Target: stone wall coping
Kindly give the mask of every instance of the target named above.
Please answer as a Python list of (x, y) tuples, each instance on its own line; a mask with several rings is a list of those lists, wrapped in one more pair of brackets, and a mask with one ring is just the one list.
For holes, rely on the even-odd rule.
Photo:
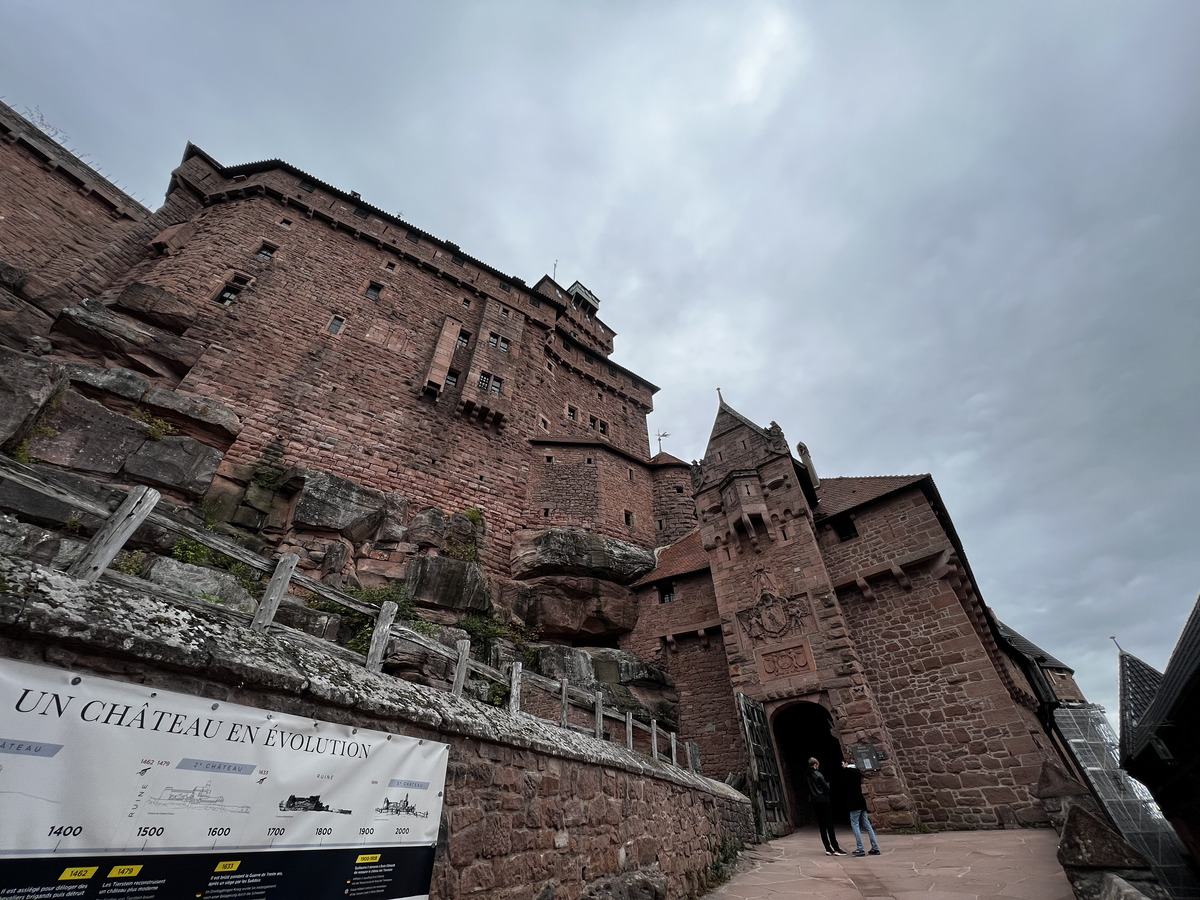
[(288, 696), (342, 711), (335, 718), (349, 721), (357, 711), (373, 721), (368, 726), (403, 733), (394, 725), (408, 723), (431, 730), (624, 771), (641, 777), (660, 779), (728, 801), (749, 804), (749, 799), (732, 787), (662, 761), (644, 757), (621, 746), (561, 728), (554, 723), (525, 714), (514, 716), (499, 708), (366, 669), (357, 655), (279, 624), (262, 633), (249, 630), (250, 616), (203, 600), (187, 603), (157, 595), (149, 584), (143, 593), (104, 582), (89, 584), (29, 561), (0, 556), (0, 656), (44, 662), (33, 648), (60, 645), (66, 649), (144, 663), (152, 680), (158, 671), (205, 677), (229, 686), (231, 696), (220, 698), (235, 702), (237, 688), (279, 694), (281, 712), (288, 712)]

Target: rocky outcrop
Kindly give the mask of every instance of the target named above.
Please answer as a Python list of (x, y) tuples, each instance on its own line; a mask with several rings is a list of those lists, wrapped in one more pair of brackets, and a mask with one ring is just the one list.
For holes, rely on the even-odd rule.
[(1158, 883), (1147, 860), (1130, 845), (1102, 819), (1080, 806), (1073, 806), (1067, 814), (1058, 851), (1058, 860), (1062, 864), (1077, 900), (1100, 900), (1104, 893), (1108, 876), (1115, 875), (1126, 883), (1134, 885), (1147, 897), (1168, 900), (1169, 895)]
[(632, 544), (599, 534), (570, 529), (523, 530), (516, 533), (510, 559), (512, 578), (525, 579), (548, 575), (571, 575), (586, 576), (625, 585), (630, 584), (654, 568), (655, 560), (653, 553)]
[(258, 604), (231, 573), (190, 564), (166, 557), (158, 557), (151, 564), (144, 575), (148, 580), (180, 592), (222, 603), (245, 612), (254, 613)]
[(80, 305), (66, 308), (59, 315), (49, 335), (55, 349), (83, 360), (93, 360), (131, 368), (169, 379), (174, 383), (191, 369), (205, 350), (205, 345), (115, 312), (95, 301), (84, 300)]
[(488, 585), (483, 572), (478, 564), (439, 556), (425, 556), (412, 559), (407, 566), (406, 583), (415, 600), (422, 605), (466, 613), (471, 612), (491, 613), (492, 605)]
[(637, 601), (630, 588), (597, 578), (557, 575), (532, 579), (522, 583), (524, 591), (522, 616), (530, 625), (537, 626), (543, 636), (567, 638), (588, 637), (610, 637), (631, 632), (637, 621)]
[(35, 357), (29, 356), (0, 346), (0, 444), (11, 446), (23, 440), (40, 412), (50, 399), (66, 388), (68, 379), (60, 367)]
[(74, 385), (86, 394), (107, 393), (136, 403), (151, 389), (149, 380), (128, 369), (118, 367), (112, 368), (102, 368), (69, 362), (62, 367)]
[(674, 723), (677, 719), (678, 696), (669, 674), (632, 654), (609, 648), (575, 648), (558, 645), (536, 644), (533, 648), (536, 670), (547, 677), (557, 680), (566, 679), (573, 685), (588, 690), (599, 690), (604, 693), (606, 703), (619, 709), (632, 711), (638, 720), (645, 721), (653, 718), (664, 724)]
[[(591, 883), (581, 896), (581, 900), (667, 900), (669, 883), (666, 875), (657, 864), (625, 872)], [(624, 855), (625, 849), (621, 848), (620, 855)]]
[(363, 541), (372, 536), (382, 523), (386, 497), (382, 491), (364, 487), (346, 479), (325, 472), (303, 471), (303, 481), (293, 519), (294, 525), (308, 528), (340, 532), (352, 541)]
[(46, 410), (27, 440), (27, 451), (30, 457), (71, 470), (111, 475), (120, 472), (126, 460), (139, 449), (148, 437), (150, 430), (147, 425), (110, 411), (100, 404), (69, 390), (60, 395), (61, 400)]
[(211, 398), (188, 396), (160, 388), (152, 388), (140, 398), (140, 404), (166, 420), (187, 426), (198, 423), (226, 438), (230, 442), (240, 434), (242, 427), (241, 420), (230, 408)]
[(157, 440), (147, 440), (125, 462), (123, 470), (139, 483), (176, 489), (192, 497), (200, 497), (206, 492), (223, 458), (222, 453), (190, 437), (167, 437)]
[(198, 313), (194, 305), (173, 293), (157, 287), (135, 282), (125, 287), (113, 306), (147, 323), (181, 335), (194, 321)]

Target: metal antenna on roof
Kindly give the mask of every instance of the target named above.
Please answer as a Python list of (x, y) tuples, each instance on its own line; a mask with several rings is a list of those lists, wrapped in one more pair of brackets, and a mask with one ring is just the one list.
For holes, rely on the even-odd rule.
[(1122, 649), (1114, 636), (1110, 636), (1110, 638), (1117, 647), (1118, 651), (1124, 653), (1123, 649)]
[(553, 266), (553, 270), (552, 279), (556, 281), (557, 259), (554, 262)]
[(719, 400), (722, 404), (723, 402), (723, 397), (721, 393), (721, 389), (722, 388), (718, 387), (716, 389), (718, 394)]
[(662, 432), (658, 432), (656, 435), (658, 443), (658, 450), (661, 455), (662, 452), (662, 439), (665, 437), (669, 437), (671, 433)]

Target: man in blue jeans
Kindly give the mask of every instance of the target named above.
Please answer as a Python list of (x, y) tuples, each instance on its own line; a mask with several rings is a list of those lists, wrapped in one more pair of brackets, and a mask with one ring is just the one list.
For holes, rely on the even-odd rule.
[[(876, 837), (868, 817), (867, 806), (862, 790), (862, 774), (852, 762), (843, 762), (843, 773), (845, 794), (852, 830), (856, 839), (857, 847), (853, 854), (856, 858), (868, 855), (880, 855)], [(861, 831), (864, 826), (869, 837), (871, 847), (869, 854), (864, 851)]]

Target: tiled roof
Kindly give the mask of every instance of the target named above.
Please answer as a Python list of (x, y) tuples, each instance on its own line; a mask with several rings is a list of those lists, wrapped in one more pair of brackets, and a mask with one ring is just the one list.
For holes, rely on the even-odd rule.
[(822, 478), (817, 493), (819, 502), (815, 512), (818, 517), (834, 515), (879, 498), (894, 491), (917, 483), (929, 477), (928, 475), (905, 475), (903, 476), (879, 476)]
[(1052, 656), (1032, 642), (996, 618), (995, 623), (1002, 638), (1015, 650), (1043, 667), (1062, 669), (1073, 672), (1071, 668)]
[(1163, 675), (1138, 658), (1126, 652), (1121, 652), (1119, 658), (1119, 703), (1120, 737), (1122, 756), (1131, 748), (1138, 726), (1152, 703), (1162, 683)]
[(1160, 726), (1167, 722), (1174, 713), (1174, 708), (1200, 678), (1200, 598), (1193, 609), (1168, 662), (1161, 684), (1153, 701), (1142, 718), (1130, 742), (1130, 755), (1137, 755), (1142, 751)]
[(650, 459), (651, 465), (689, 465), (689, 464), (667, 452), (661, 451)]
[(700, 533), (697, 529), (674, 544), (659, 551), (657, 568), (632, 586), (636, 588), (680, 575), (709, 570), (709, 557), (703, 547)]

